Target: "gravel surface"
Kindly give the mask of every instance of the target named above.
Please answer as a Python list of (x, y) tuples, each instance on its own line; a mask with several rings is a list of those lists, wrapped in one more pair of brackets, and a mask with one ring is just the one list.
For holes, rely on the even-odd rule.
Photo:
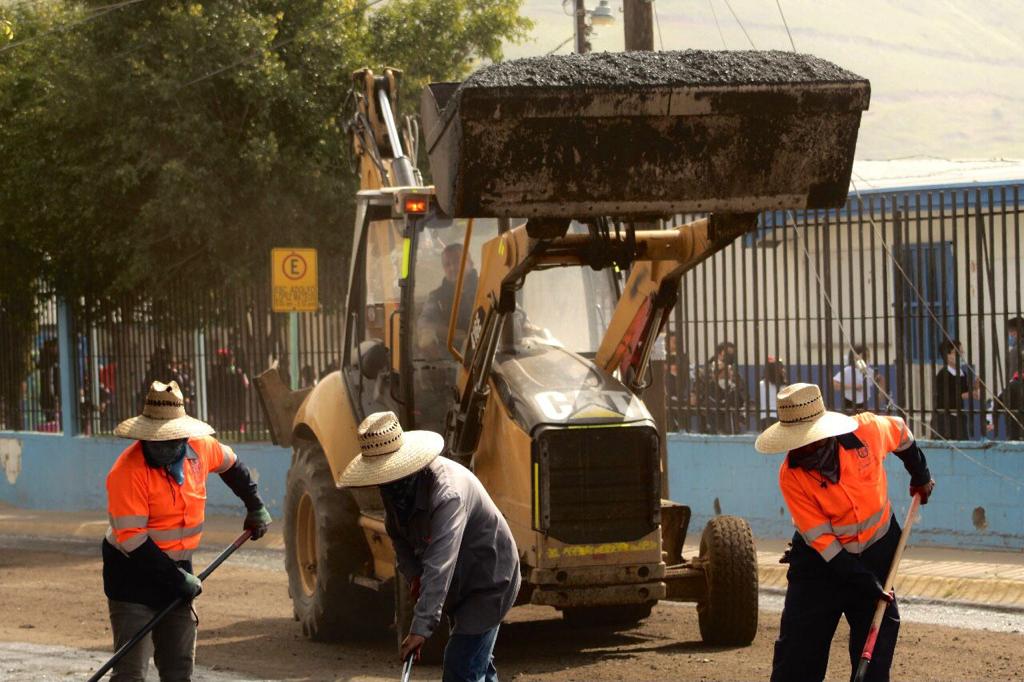
[(504, 87), (586, 87), (590, 86), (640, 88), (662, 85), (734, 85), (861, 81), (865, 79), (830, 62), (811, 55), (780, 51), (731, 51), (687, 50), (683, 51), (569, 54), (522, 58), (484, 67), (473, 74), (462, 85), (462, 89)]
[[(640, 626), (614, 631), (569, 626), (553, 609), (526, 606), (514, 609), (501, 632), (495, 657), (503, 680), (537, 681), (744, 680), (767, 679), (779, 618), (780, 597), (765, 595), (756, 639), (750, 647), (714, 647), (701, 643), (694, 605), (661, 603)], [(201, 619), (197, 654), (198, 680), (332, 680), (361, 681), (398, 680), (399, 674), (394, 634), (384, 633), (354, 641), (330, 644), (312, 642), (303, 637), (292, 617), (284, 569), (270, 570), (271, 560), (237, 561), (248, 551), (244, 547), (211, 577), (196, 606)], [(33, 550), (24, 539), (0, 547), (0, 643), (0, 679), (21, 682), (56, 679), (84, 679), (82, 673), (110, 654), (110, 635), (98, 557), (77, 544), (55, 551), (55, 545)], [(974, 627), (991, 625), (963, 617), (958, 607), (933, 614), (944, 626), (916, 622), (918, 609), (907, 605), (892, 678), (902, 680), (1024, 680), (1024, 636), (1010, 628), (989, 627), (987, 632), (950, 626), (968, 622)], [(833, 642), (828, 681), (849, 679), (845, 623), (841, 622)], [(438, 668), (422, 667), (415, 670), (415, 680), (438, 679)]]

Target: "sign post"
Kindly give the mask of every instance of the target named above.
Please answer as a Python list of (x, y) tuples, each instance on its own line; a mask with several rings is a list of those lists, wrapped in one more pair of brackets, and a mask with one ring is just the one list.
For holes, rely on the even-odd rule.
[(298, 312), (316, 312), (319, 307), (318, 295), (317, 256), (316, 249), (306, 248), (276, 248), (271, 250), (272, 292), (272, 311), (278, 313), (289, 313), (289, 339), (288, 343), (289, 371), (292, 388), (297, 390), (299, 381), (299, 335)]

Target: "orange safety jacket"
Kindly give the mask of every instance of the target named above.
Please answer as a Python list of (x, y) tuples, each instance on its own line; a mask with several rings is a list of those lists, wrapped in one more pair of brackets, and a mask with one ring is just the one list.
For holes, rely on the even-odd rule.
[(863, 447), (846, 448), (843, 444), (843, 437), (839, 438), (839, 483), (825, 482), (820, 473), (790, 466), (788, 455), (780, 467), (780, 488), (797, 530), (806, 542), (828, 562), (843, 549), (858, 555), (888, 533), (893, 514), (888, 496), (887, 477), (883, 462), (888, 453), (906, 450), (914, 443), (913, 435), (901, 417), (881, 416), (866, 412), (853, 416), (859, 425), (853, 434)]
[(232, 449), (209, 436), (189, 438), (186, 450), (184, 466), (184, 483), (180, 485), (164, 469), (151, 467), (145, 461), (140, 440), (135, 442), (121, 453), (107, 477), (109, 527), (105, 537), (111, 545), (126, 554), (138, 548), (149, 538), (174, 561), (188, 561), (199, 546), (205, 517), (206, 483), (209, 473), (225, 473), (238, 460)]

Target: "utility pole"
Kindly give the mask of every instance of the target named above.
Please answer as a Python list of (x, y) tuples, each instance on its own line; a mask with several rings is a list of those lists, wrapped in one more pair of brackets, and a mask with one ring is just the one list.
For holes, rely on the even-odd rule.
[(653, 10), (651, 0), (623, 0), (625, 43), (625, 51), (654, 51)]
[[(661, 467), (663, 473), (661, 479), (661, 494), (663, 498), (669, 498), (667, 447), (667, 420), (668, 414), (666, 384), (667, 362), (678, 362), (678, 357), (667, 358), (662, 350), (666, 344), (663, 338), (656, 346), (656, 351), (650, 362), (650, 382), (643, 394), (643, 399), (656, 423), (659, 435)], [(651, 0), (623, 0), (625, 43), (625, 51), (654, 51), (653, 10)], [(634, 229), (659, 229), (658, 222), (638, 222), (633, 224)]]
[(575, 14), (575, 52), (579, 54), (584, 54), (591, 51), (591, 45), (588, 38), (588, 27), (586, 23), (586, 15), (585, 0), (574, 0)]

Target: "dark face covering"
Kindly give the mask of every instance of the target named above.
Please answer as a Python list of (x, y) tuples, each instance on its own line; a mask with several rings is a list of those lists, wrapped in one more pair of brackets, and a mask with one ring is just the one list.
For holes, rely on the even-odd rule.
[(379, 489), (383, 498), (394, 507), (401, 521), (406, 522), (410, 517), (415, 506), (416, 495), (421, 471), (392, 482), (380, 485)]
[(796, 450), (791, 451), (789, 455), (791, 465), (808, 471), (817, 471), (821, 476), (834, 484), (839, 481), (839, 469), (838, 446), (836, 438), (831, 437), (802, 447)]
[(184, 483), (183, 462), (188, 438), (164, 441), (141, 441), (143, 453), (149, 467), (165, 469), (180, 485)]

